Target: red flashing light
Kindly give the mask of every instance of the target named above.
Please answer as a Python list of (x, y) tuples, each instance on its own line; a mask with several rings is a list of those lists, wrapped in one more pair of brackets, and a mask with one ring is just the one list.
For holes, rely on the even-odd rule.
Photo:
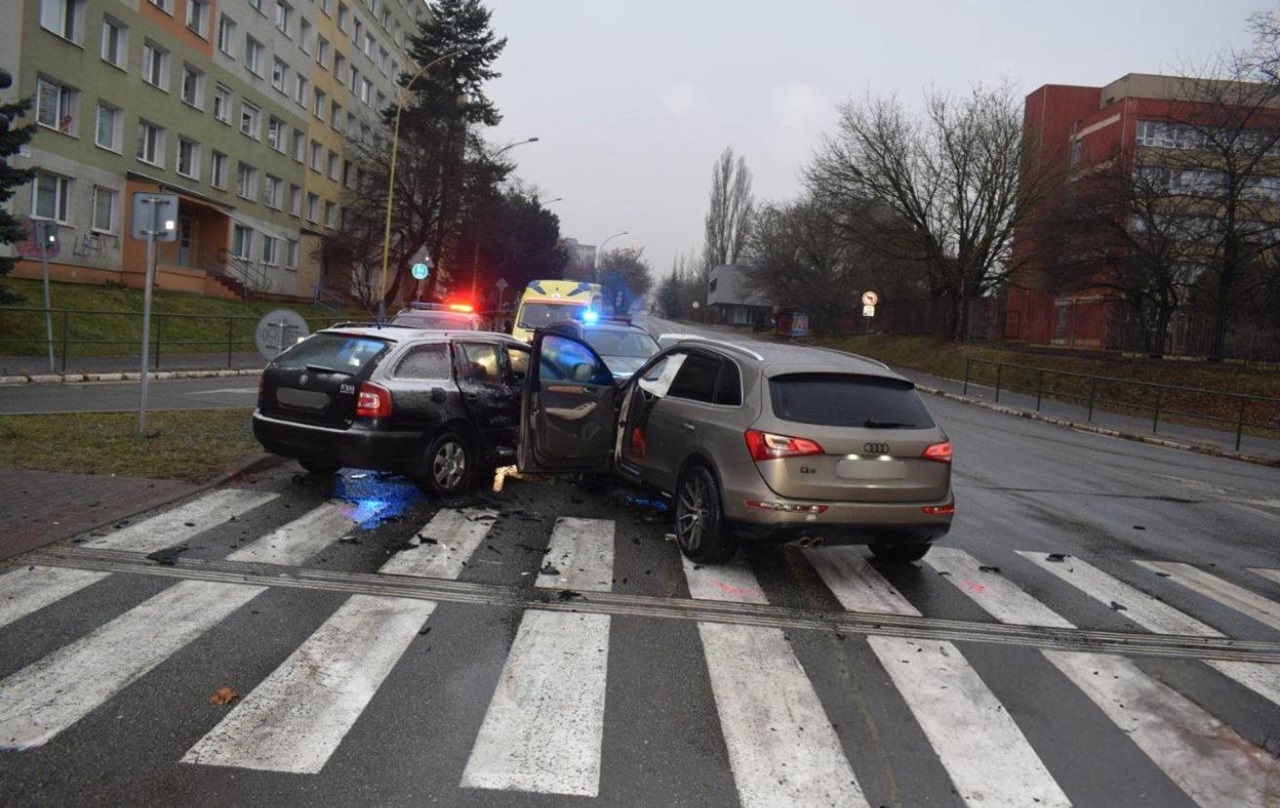
[(457, 303), (453, 303), (448, 305), (450, 311), (465, 313), (474, 313), (474, 308), (471, 304)]
[(952, 443), (949, 441), (931, 445), (925, 449), (921, 456), (923, 459), (947, 463), (952, 462), (953, 452)]
[(356, 413), (357, 417), (372, 418), (389, 418), (392, 412), (391, 396), (390, 391), (383, 387), (369, 382), (362, 382), (359, 390)]
[(747, 429), (744, 434), (751, 457), (757, 462), (788, 457), (825, 454), (823, 448), (814, 441), (804, 438), (783, 436), (752, 429)]

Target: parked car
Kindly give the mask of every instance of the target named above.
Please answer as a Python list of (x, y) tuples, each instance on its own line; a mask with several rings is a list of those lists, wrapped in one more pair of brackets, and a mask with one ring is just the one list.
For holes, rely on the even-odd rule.
[(470, 304), (410, 303), (410, 308), (401, 310), (391, 320), (392, 325), (423, 329), (442, 330), (482, 330), (481, 318), (475, 312)]
[(339, 326), (321, 330), (280, 354), (262, 373), (253, 423), (255, 437), (268, 451), (298, 460), (305, 470), (329, 474), (344, 466), (404, 473), (432, 492), (451, 495), (469, 487), (483, 471), (511, 461), (517, 441), (520, 395), (529, 363), (529, 345), (498, 333), (429, 331), (393, 326)]
[(582, 320), (560, 320), (549, 325), (546, 330), (575, 336), (589, 344), (605, 362), (616, 379), (623, 380), (628, 379), (643, 365), (645, 361), (659, 350), (659, 345), (645, 329), (635, 325), (627, 317), (589, 317)]
[(522, 397), (521, 428), (517, 456), (521, 472), (610, 472), (674, 496), (675, 536), (684, 555), (701, 563), (723, 563), (732, 557), (741, 540), (785, 540), (805, 537), (834, 544), (868, 544), (875, 556), (894, 561), (917, 560), (949, 530), (954, 511), (951, 477), (952, 443), (933, 419), (911, 383), (874, 360), (834, 350), (756, 342), (750, 347), (690, 336), (655, 355), (627, 382), (615, 383), (606, 363), (586, 341), (564, 334), (540, 331), (534, 338), (531, 372)]

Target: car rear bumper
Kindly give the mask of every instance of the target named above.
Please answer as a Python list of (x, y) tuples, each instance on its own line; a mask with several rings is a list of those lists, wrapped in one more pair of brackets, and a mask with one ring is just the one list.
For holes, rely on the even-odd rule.
[(726, 516), (745, 539), (786, 540), (804, 537), (821, 538), (828, 544), (867, 544), (882, 541), (897, 541), (906, 538), (931, 541), (942, 537), (950, 530), (953, 513), (930, 513), (925, 510), (946, 509), (954, 507), (954, 497), (950, 495), (941, 501), (906, 503), (863, 503), (793, 500), (772, 496), (766, 500), (784, 506), (816, 506), (825, 508), (821, 513), (806, 513), (754, 508), (744, 504), (747, 499), (763, 499), (753, 492), (736, 497), (726, 492), (724, 506)]
[(286, 457), (326, 464), (333, 463), (351, 467), (375, 470), (403, 472), (413, 470), (422, 459), (423, 442), (421, 433), (374, 430), (358, 423), (345, 430), (276, 419), (255, 410), (253, 417), (253, 429), (255, 437), (267, 451)]

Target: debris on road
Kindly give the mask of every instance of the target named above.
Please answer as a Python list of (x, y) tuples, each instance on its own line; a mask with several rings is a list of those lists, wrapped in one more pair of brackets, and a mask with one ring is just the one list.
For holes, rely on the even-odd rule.
[(982, 572), (1000, 573), (1002, 569), (998, 566), (988, 565), (979, 565), (979, 571)]
[(352, 535), (348, 535), (343, 537), (339, 539), (339, 543), (346, 544), (357, 545), (362, 543), (360, 539), (356, 536)]
[(1065, 561), (1066, 554), (1060, 553), (1051, 553), (1046, 556), (1046, 560), (1052, 562), (1061, 562)]
[(180, 555), (189, 549), (186, 545), (183, 545), (175, 547), (167, 548), (153, 552), (147, 555), (146, 558), (163, 566), (173, 566)]
[(224, 686), (217, 689), (212, 695), (210, 699), (210, 703), (217, 706), (223, 706), (229, 704), (238, 698), (238, 693), (229, 687)]

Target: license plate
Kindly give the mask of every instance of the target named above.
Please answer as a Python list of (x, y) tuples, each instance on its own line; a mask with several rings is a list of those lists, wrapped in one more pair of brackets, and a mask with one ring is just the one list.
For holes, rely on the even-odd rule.
[(859, 460), (845, 458), (839, 461), (836, 468), (837, 476), (843, 479), (872, 481), (904, 479), (907, 475), (907, 464), (902, 461), (894, 460)]

